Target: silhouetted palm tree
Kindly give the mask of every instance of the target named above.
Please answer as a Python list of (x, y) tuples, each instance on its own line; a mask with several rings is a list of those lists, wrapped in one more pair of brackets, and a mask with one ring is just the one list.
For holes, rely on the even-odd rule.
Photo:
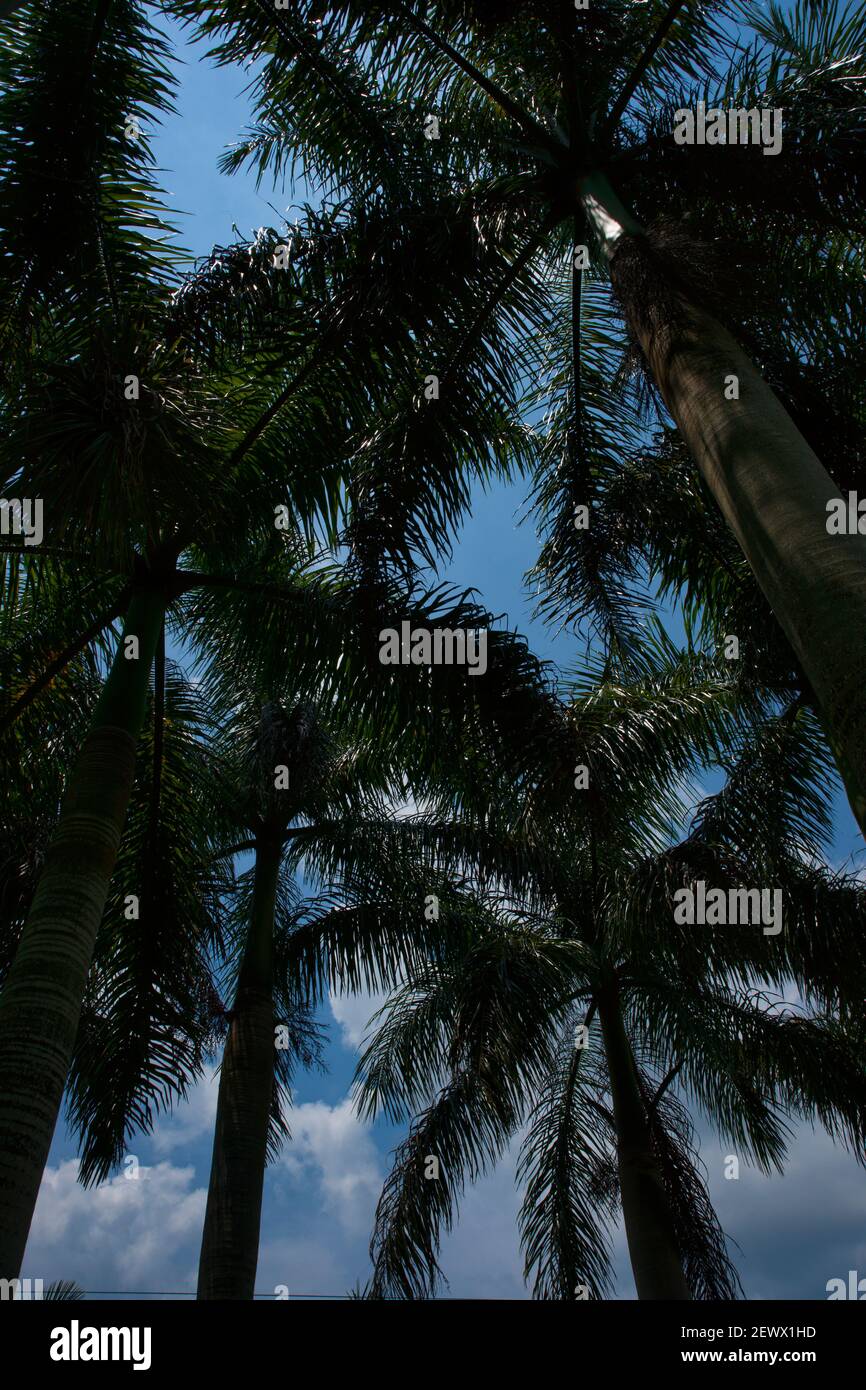
[[(571, 262), (570, 330), (558, 336), (574, 376), (568, 462), (581, 505), (591, 504), (593, 382), (581, 382), (583, 350), (593, 348), (593, 319), (584, 324), (583, 271), (571, 254), (586, 243), (598, 274), (608, 273), (646, 366), (698, 464), (704, 483), (730, 526), (815, 695), (856, 817), (866, 827), (866, 712), (863, 673), (852, 657), (850, 632), (866, 629), (866, 541), (860, 534), (829, 535), (827, 506), (845, 485), (834, 456), (819, 462), (810, 430), (799, 428), (811, 373), (799, 345), (813, 339), (816, 304), (824, 335), (845, 342), (862, 306), (864, 18), (859, 6), (802, 0), (788, 13), (743, 1), (734, 7), (739, 30), (724, 26), (713, 4), (634, 4), (597, 0), (583, 12), (564, 0), (494, 5), (458, 0), (429, 4), (300, 3), (285, 13), (262, 1), (176, 0), (172, 8), (218, 38), (221, 60), (264, 59), (254, 85), (256, 124), (226, 158), (226, 167), (285, 170), (294, 156), (330, 189), (385, 189), (395, 217), (402, 216), (401, 165), (422, 144), (431, 112), (438, 122), (439, 179), (431, 183), (430, 216), (444, 218), (448, 190), (458, 188), (467, 202), (492, 208), (522, 233), (502, 274), (477, 285), (477, 314), (461, 324), (463, 345), (483, 336), (488, 319), (510, 308), (513, 355), (526, 340), (517, 298), (540, 305), (549, 282), (538, 265)], [(674, 113), (700, 100), (712, 107), (783, 110), (784, 132), (780, 152), (766, 157), (760, 146), (678, 145), (673, 140)], [(428, 338), (428, 352), (449, 373), (462, 351), (459, 333), (451, 346)], [(603, 452), (616, 453), (616, 419), (602, 437)], [(848, 385), (857, 382), (857, 367), (842, 367)], [(669, 218), (689, 217), (689, 228), (670, 227)]]
[[(427, 424), (413, 352), (413, 314), (387, 292), (407, 271), (401, 240), (372, 209), (313, 214), (284, 241), (264, 232), (250, 245), (224, 249), (181, 284), (178, 252), (166, 251), (147, 138), (127, 137), (117, 112), (142, 121), (168, 107), (170, 86), (163, 46), (134, 0), (88, 13), (28, 13), (17, 20), (2, 57), (10, 71), (26, 63), (29, 81), (9, 87), (0, 116), (3, 138), (4, 253), (11, 269), (5, 319), (13, 347), (5, 358), (4, 486), (45, 501), (45, 548), (3, 545), (11, 585), (25, 576), (50, 576), (35, 608), (38, 626), (24, 646), (32, 675), (13, 691), (4, 716), (11, 725), (89, 648), (105, 649), (104, 632), (118, 616), (124, 623), (64, 792), (63, 804), (0, 1002), (0, 1165), (8, 1201), (0, 1226), (0, 1267), (18, 1268), (71, 1057), (85, 983), (127, 812), (151, 669), (165, 624), (187, 591), (256, 585), (250, 575), (229, 572), (255, 536), (274, 536), (275, 512), (285, 507), (293, 529), (307, 531), (311, 556), (317, 542), (335, 543), (347, 512), (359, 555), (384, 533), (393, 551), (432, 554), (448, 543), (442, 520), (465, 505), (465, 461), (480, 473), (521, 451), (524, 433), (505, 408), (490, 355), (477, 356), (435, 432)], [(96, 64), (99, 84), (70, 124), (53, 105), (48, 123), (40, 92), (65, 92), (72, 52), (83, 53), (76, 82)], [(423, 441), (429, 463), (407, 487), (393, 487), (395, 453), (408, 433)], [(63, 274), (45, 226), (61, 239), (58, 185), (71, 180), (80, 193), (63, 224)], [(73, 576), (82, 606), (63, 610), (61, 587)], [(50, 630), (53, 640), (42, 662), (37, 648)], [(387, 395), (393, 406), (383, 429), (380, 406)]]
[[(526, 1129), (517, 1177), (525, 1191), (521, 1220), (527, 1273), (541, 1297), (601, 1297), (610, 1289), (608, 1230), (617, 1208), (623, 1215), (639, 1298), (736, 1297), (738, 1282), (696, 1161), (687, 1106), (701, 1110), (728, 1143), (765, 1170), (783, 1167), (788, 1117), (817, 1119), (861, 1156), (866, 1102), (859, 1052), (862, 1025), (856, 998), (866, 965), (858, 940), (866, 903), (859, 881), (832, 874), (817, 856), (829, 826), (827, 766), (814, 720), (802, 709), (770, 714), (732, 730), (719, 703), (725, 689), (695, 684), (695, 657), (672, 662), (670, 651), (636, 682), (624, 683), (613, 665), (592, 674), (567, 707), (568, 723), (590, 777), (586, 790), (566, 792), (550, 771), (514, 802), (499, 802), (500, 824), (522, 843), (532, 888), (498, 875), (456, 894), (469, 935), (445, 938), (441, 960), (408, 967), (359, 1063), (358, 1098), (363, 1115), (416, 1116), (379, 1202), (369, 1296), (425, 1297), (436, 1289), (440, 1230), (450, 1228), (461, 1188), (496, 1162), (508, 1143)], [(699, 881), (724, 889), (769, 883), (782, 891), (784, 924), (776, 936), (754, 925), (678, 926), (674, 893)], [(676, 776), (687, 768), (689, 745), (699, 764), (707, 757), (714, 705), (729, 775), (722, 790), (702, 803), (685, 838), (674, 836)], [(786, 1006), (782, 991), (794, 980), (803, 1002)]]

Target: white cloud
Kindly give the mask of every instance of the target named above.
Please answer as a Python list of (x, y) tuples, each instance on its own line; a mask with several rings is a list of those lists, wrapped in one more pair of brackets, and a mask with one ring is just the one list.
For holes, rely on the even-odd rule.
[[(193, 1143), (197, 1170), (160, 1159), (149, 1167), (142, 1163), (138, 1180), (120, 1175), (92, 1190), (77, 1184), (77, 1161), (62, 1159), (46, 1171), (22, 1274), (33, 1279), (71, 1278), (89, 1290), (194, 1290), (206, 1195), (216, 1082), (211, 1078), (192, 1091), (189, 1103), (161, 1122), (152, 1141), (140, 1140), (139, 1155), (164, 1154)], [(342, 1294), (369, 1274), (368, 1247), (376, 1205), (390, 1161), (387, 1151), (399, 1137), (362, 1124), (344, 1098), (333, 1105), (320, 1100), (295, 1106), (289, 1117), (294, 1137), (267, 1174), (257, 1290), (270, 1293), (281, 1283), (295, 1296), (306, 1293)], [(703, 1132), (702, 1155), (708, 1169), (711, 1193), (724, 1229), (742, 1248), (732, 1250), (749, 1298), (824, 1298), (827, 1281), (855, 1269), (866, 1277), (866, 1188), (858, 1164), (822, 1134), (800, 1124), (791, 1143), (786, 1177), (768, 1179), (742, 1162), (739, 1182), (723, 1180), (724, 1155), (732, 1150)], [(446, 1297), (526, 1298), (517, 1228), (519, 1196), (514, 1184), (516, 1143), (492, 1173), (464, 1194), (456, 1229), (443, 1240), (441, 1265), (449, 1281)], [(621, 1225), (613, 1240), (617, 1299), (636, 1297)]]
[(353, 1051), (359, 1047), (369, 1031), (368, 1025), (371, 1018), (382, 1005), (388, 997), (386, 993), (376, 994), (362, 993), (338, 995), (332, 993), (329, 1000), (331, 1011), (340, 1028), (344, 1044)]
[(77, 1183), (78, 1161), (71, 1159), (45, 1171), (27, 1249), (24, 1272), (31, 1277), (45, 1279), (72, 1278), (86, 1290), (181, 1290), (195, 1288), (195, 1264), (202, 1227), (206, 1194), (204, 1188), (196, 1188), (194, 1168), (161, 1163), (139, 1169), (135, 1179), (122, 1174), (88, 1190)]
[(215, 1067), (206, 1074), (204, 1079), (190, 1089), (187, 1100), (179, 1103), (174, 1110), (161, 1118), (148, 1140), (156, 1154), (169, 1154), (180, 1148), (195, 1144), (205, 1136), (213, 1136), (218, 1093), (219, 1075)]
[(324, 1204), (345, 1230), (354, 1234), (369, 1233), (384, 1174), (379, 1153), (368, 1130), (354, 1113), (348, 1098), (334, 1107), (322, 1102), (309, 1102), (293, 1108), (289, 1117), (293, 1140), (285, 1146), (279, 1165), (297, 1182), (314, 1176), (320, 1188)]

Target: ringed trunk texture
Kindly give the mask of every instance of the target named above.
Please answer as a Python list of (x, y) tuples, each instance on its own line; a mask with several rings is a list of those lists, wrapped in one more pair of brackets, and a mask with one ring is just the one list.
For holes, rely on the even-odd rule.
[(274, 1078), (273, 931), (281, 851), (279, 843), (259, 843), (257, 848), (251, 924), (221, 1068), (211, 1170), (200, 1258), (197, 1299), (253, 1299), (257, 1265), (268, 1130)]
[(611, 988), (599, 1002), (599, 1014), (609, 1073), (617, 1138), (618, 1165), (623, 1213), (631, 1264), (639, 1300), (691, 1300), (691, 1295), (683, 1270), (668, 1199), (652, 1147), (650, 1129), (642, 1096), (638, 1085), (632, 1049), (627, 1036), (616, 992)]
[[(712, 315), (679, 297), (675, 324), (656, 329), (646, 306), (629, 303), (628, 288), (616, 271), (621, 256), (640, 254), (631, 238), (623, 237), (611, 260), (611, 275), (663, 398), (809, 680), (857, 822), (866, 835), (866, 535), (828, 534), (828, 503), (841, 497), (838, 489), (769, 386), (729, 332)], [(725, 399), (726, 378), (736, 376), (740, 399)]]
[(71, 1062), (88, 971), (112, 876), (132, 788), (137, 740), (143, 723), (150, 670), (165, 611), (165, 596), (148, 589), (134, 592), (124, 624), (124, 634), (138, 637), (138, 660), (127, 660), (122, 640), (64, 795), (60, 816), (9, 973), (0, 996), (0, 1277), (17, 1278)]

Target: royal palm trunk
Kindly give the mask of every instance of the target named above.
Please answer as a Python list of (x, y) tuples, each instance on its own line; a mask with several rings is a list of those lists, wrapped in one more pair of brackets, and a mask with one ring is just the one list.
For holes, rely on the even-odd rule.
[(608, 1067), (616, 1133), (621, 1201), (631, 1264), (639, 1300), (689, 1300), (691, 1295), (683, 1270), (671, 1212), (660, 1169), (652, 1147), (650, 1125), (637, 1077), (633, 1054), (625, 1028), (616, 987), (610, 986), (599, 1000), (599, 1014)]
[(277, 840), (257, 844), (251, 922), (221, 1068), (211, 1170), (199, 1268), (198, 1299), (252, 1299), (254, 1294), (269, 1121), (274, 1082), (273, 931), (281, 849)]
[(839, 490), (774, 393), (728, 331), (710, 314), (678, 297), (676, 313), (661, 324), (649, 306), (628, 302), (631, 277), (620, 273), (627, 257), (644, 254), (637, 241), (623, 236), (611, 257), (611, 275), (663, 398), (792, 647), (811, 686), (857, 822), (866, 834), (866, 536), (828, 533), (828, 502), (839, 497)]
[[(134, 592), (124, 626), (124, 635), (66, 789), (59, 818), (16, 952), (0, 997), (0, 1278), (18, 1276), (72, 1056), (87, 976), (126, 817), (133, 781), (136, 746), (144, 718), (149, 675), (165, 611), (165, 595), (152, 588)], [(138, 638), (138, 659), (126, 658), (128, 636)]]

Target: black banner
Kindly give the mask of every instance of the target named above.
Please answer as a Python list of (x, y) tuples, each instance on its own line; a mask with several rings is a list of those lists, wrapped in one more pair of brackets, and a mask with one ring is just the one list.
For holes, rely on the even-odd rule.
[[(863, 1347), (863, 1317), (842, 1302), (639, 1303), (622, 1301), (557, 1304), (510, 1301), (508, 1323), (499, 1323), (493, 1300), (437, 1299), (422, 1307), (393, 1303), (361, 1312), (351, 1299), (319, 1303), (291, 1298), (270, 1306), (264, 1303), (225, 1305), (184, 1301), (87, 1301), (64, 1307), (51, 1302), (7, 1302), (0, 1313), (5, 1358), (60, 1384), (71, 1377), (92, 1378), (102, 1372), (147, 1376), (224, 1374), (235, 1364), (246, 1364), (250, 1374), (297, 1373), (297, 1355), (324, 1351), (329, 1379), (333, 1373), (335, 1348), (344, 1348), (344, 1357), (356, 1367), (362, 1357), (370, 1368), (376, 1333), (412, 1335), (413, 1361), (421, 1351), (426, 1383), (437, 1365), (452, 1375), (458, 1364), (466, 1370), (466, 1337), (473, 1349), (473, 1369), (493, 1368), (518, 1349), (548, 1363), (552, 1353), (566, 1354), (575, 1368), (600, 1358), (611, 1368), (630, 1368), (650, 1374), (707, 1366), (810, 1367), (824, 1378), (850, 1364)], [(466, 1323), (467, 1303), (474, 1307), (472, 1327)], [(449, 1333), (461, 1333), (461, 1352)], [(532, 1344), (525, 1339), (541, 1334), (546, 1340)]]

